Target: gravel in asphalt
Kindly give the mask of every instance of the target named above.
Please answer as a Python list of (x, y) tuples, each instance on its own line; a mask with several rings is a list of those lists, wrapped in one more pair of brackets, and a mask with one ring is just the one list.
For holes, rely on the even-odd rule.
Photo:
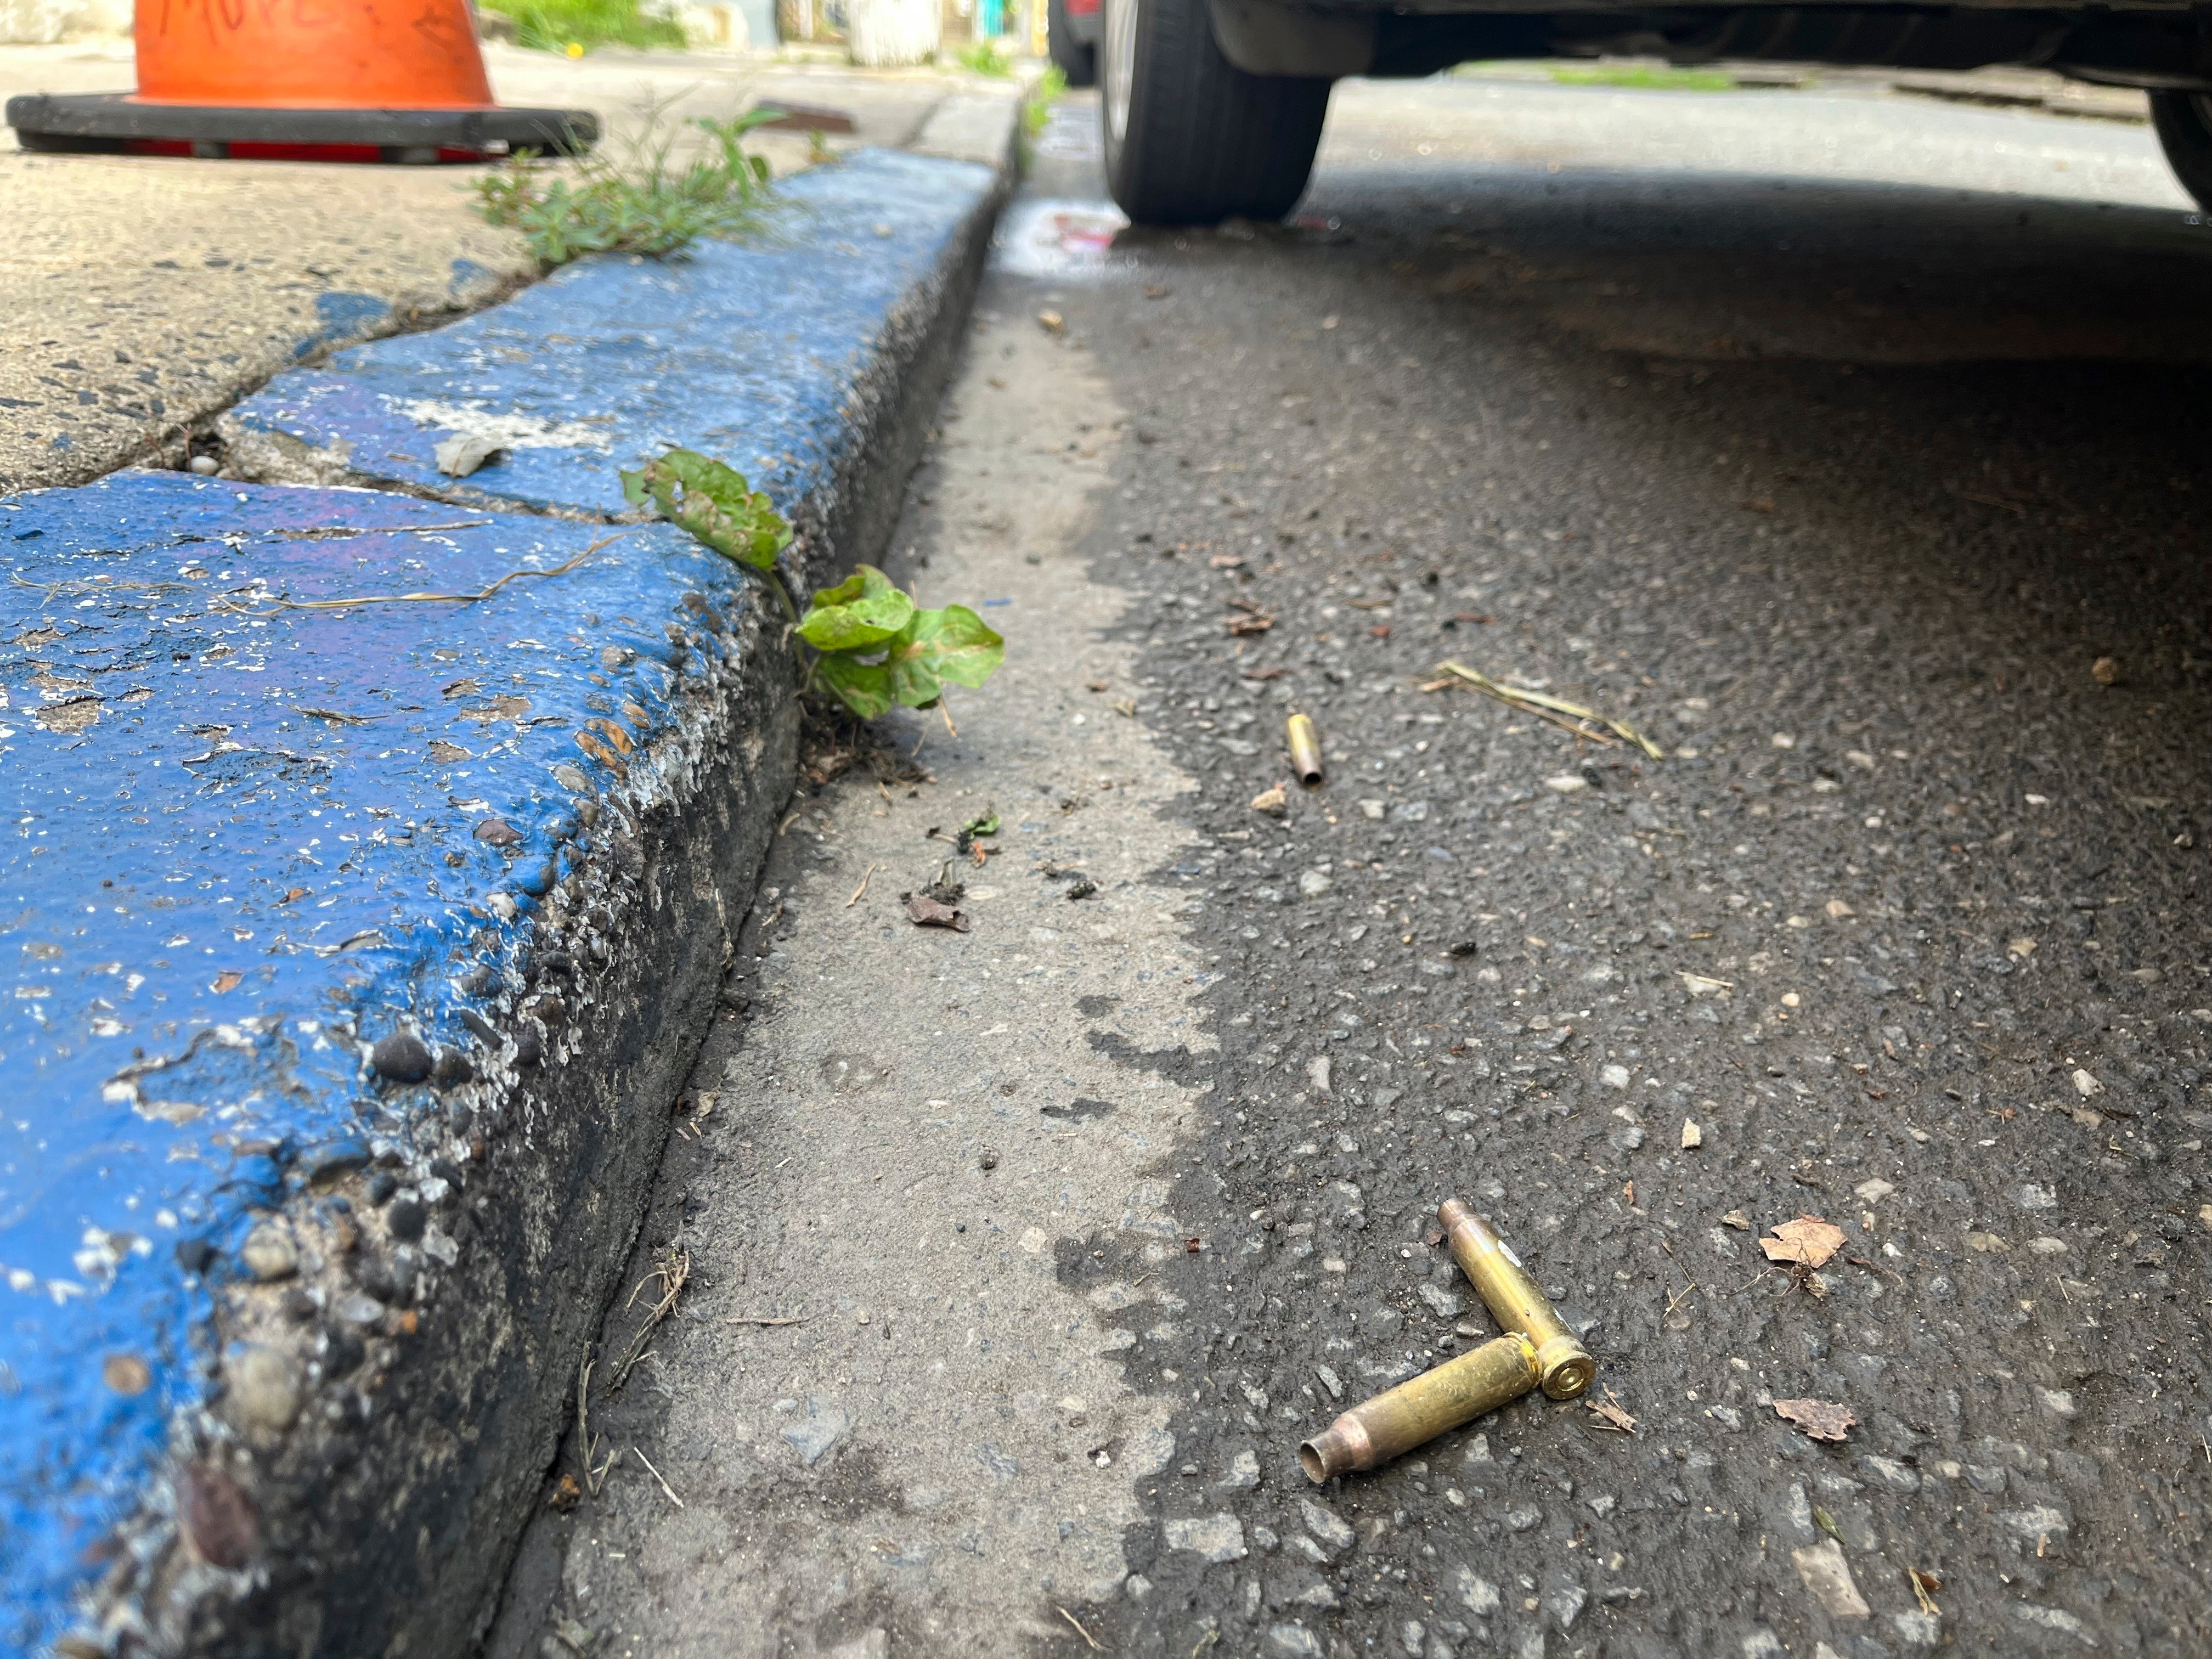
[[(899, 532), (926, 590), (1007, 593), (1011, 665), (957, 744), (933, 728), (915, 799), (851, 776), (800, 799), (769, 909), (738, 946), (749, 1005), (696, 1079), (719, 1103), (671, 1167), (636, 1267), (680, 1240), (717, 1279), (613, 1412), (688, 1507), (634, 1470), (539, 1530), (509, 1595), (505, 1652), (592, 1631), (614, 1651), (1598, 1656), (2200, 1653), (2212, 1640), (2202, 1589), (2212, 1418), (2205, 1377), (2212, 964), (2204, 926), (2212, 623), (2203, 533), (2206, 242), (2138, 131), (1865, 98), (1723, 99), (1449, 84), (1341, 89), (1317, 185), (1291, 227), (1097, 240), (1097, 166), (1079, 106), (1048, 131), (961, 386), (946, 429)], [(1455, 1194), (1501, 1227), (1588, 1345), (1627, 1432), (1583, 1406), (1530, 1396), (1376, 1472), (1311, 1488), (1294, 1449), (1346, 1406), (1492, 1334), (1434, 1226)], [(868, 865), (908, 885), (921, 823), (952, 823), (975, 799), (1026, 803), (969, 936), (935, 939), (846, 909)], [(1160, 919), (1151, 950), (1083, 928), (1042, 941), (1037, 864), (1109, 870), (1108, 898)], [(1631, 721), (1666, 752), (1656, 761), (1435, 682), (1446, 659)], [(1773, 1268), (1757, 1241), (1801, 1215), (1832, 1222), (1845, 1242), (1815, 1278)], [(1328, 781), (1290, 783), (1283, 719), (1319, 722)], [(1007, 1032), (888, 1042), (942, 1000)], [(1844, 1440), (1814, 1441), (1777, 1406), (1808, 1400), (1848, 1409)], [(1078, 1410), (1173, 1445), (1136, 1460), (1074, 1423)], [(1012, 983), (940, 981), (994, 951)], [(790, 1311), (809, 1326), (730, 1331), (730, 1315)], [(1709, 125), (1762, 134), (1722, 167)], [(1049, 1121), (1070, 1168), (1039, 1170)], [(1018, 1248), (963, 1254), (990, 1226)]]

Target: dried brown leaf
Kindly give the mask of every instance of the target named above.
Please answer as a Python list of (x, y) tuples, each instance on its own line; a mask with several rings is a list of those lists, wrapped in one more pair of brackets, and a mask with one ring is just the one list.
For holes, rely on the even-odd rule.
[(1804, 1216), (1771, 1229), (1771, 1237), (1759, 1241), (1770, 1262), (1816, 1268), (1825, 1265), (1846, 1243), (1845, 1233), (1832, 1224), (1818, 1218)]
[(1809, 1438), (1824, 1441), (1844, 1442), (1848, 1430), (1858, 1422), (1849, 1407), (1808, 1399), (1777, 1400), (1772, 1404), (1778, 1416), (1791, 1423)]
[(1618, 1431), (1632, 1435), (1635, 1432), (1638, 1420), (1619, 1404), (1613, 1390), (1608, 1389), (1603, 1401), (1585, 1396), (1584, 1403), (1602, 1421)]
[(906, 896), (907, 910), (910, 919), (916, 926), (941, 927), (961, 933), (969, 932), (968, 921), (962, 910), (923, 894), (917, 893)]

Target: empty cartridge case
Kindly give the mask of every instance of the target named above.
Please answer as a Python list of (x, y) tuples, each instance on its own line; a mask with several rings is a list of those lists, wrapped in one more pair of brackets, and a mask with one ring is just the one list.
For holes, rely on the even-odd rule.
[(1319, 1484), (1343, 1472), (1371, 1468), (1511, 1401), (1536, 1387), (1539, 1376), (1536, 1349), (1526, 1337), (1517, 1333), (1491, 1340), (1345, 1412), (1327, 1429), (1299, 1447), (1299, 1462), (1310, 1480)]
[(1310, 717), (1303, 714), (1290, 715), (1287, 723), (1287, 740), (1292, 760), (1293, 770), (1302, 784), (1310, 786), (1321, 783), (1324, 776), (1322, 759), (1316, 728)]
[(1502, 1329), (1524, 1334), (1536, 1352), (1541, 1388), (1547, 1395), (1556, 1400), (1573, 1399), (1587, 1391), (1595, 1374), (1595, 1363), (1500, 1237), (1460, 1200), (1449, 1198), (1440, 1206), (1439, 1217), (1454, 1256)]

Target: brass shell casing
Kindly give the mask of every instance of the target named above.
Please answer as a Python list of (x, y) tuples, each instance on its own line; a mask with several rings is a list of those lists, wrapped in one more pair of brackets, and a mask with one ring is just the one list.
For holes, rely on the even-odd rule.
[(1370, 1469), (1507, 1403), (1535, 1388), (1539, 1376), (1537, 1351), (1527, 1338), (1516, 1333), (1491, 1340), (1352, 1408), (1299, 1448), (1300, 1465), (1316, 1485), (1346, 1471)]
[(1294, 772), (1302, 784), (1311, 786), (1321, 783), (1324, 777), (1322, 757), (1316, 728), (1310, 717), (1301, 713), (1288, 717), (1286, 736)]
[(1439, 1217), (1454, 1256), (1502, 1329), (1524, 1334), (1535, 1351), (1543, 1393), (1555, 1400), (1572, 1399), (1584, 1394), (1594, 1378), (1595, 1363), (1500, 1237), (1460, 1200), (1449, 1198), (1440, 1206)]

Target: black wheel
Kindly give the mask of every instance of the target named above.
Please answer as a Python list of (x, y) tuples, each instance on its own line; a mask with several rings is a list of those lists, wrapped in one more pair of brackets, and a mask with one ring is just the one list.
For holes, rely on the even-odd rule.
[(2185, 189), (2208, 211), (2212, 211), (2212, 95), (2179, 91), (2153, 91), (2148, 94), (2153, 124), (2170, 166)]
[(1050, 59), (1062, 72), (1068, 87), (1086, 88), (1095, 84), (1097, 77), (1097, 48), (1077, 39), (1066, 12), (1065, 0), (1048, 0), (1048, 43)]
[(1324, 78), (1254, 76), (1237, 69), (1220, 52), (1211, 31), (1207, 0), (1105, 0), (1098, 52), (1105, 160), (1109, 191), (1133, 222), (1161, 226), (1212, 224), (1232, 216), (1271, 222), (1285, 215), (1305, 189), (1320, 138), (1332, 83)]

